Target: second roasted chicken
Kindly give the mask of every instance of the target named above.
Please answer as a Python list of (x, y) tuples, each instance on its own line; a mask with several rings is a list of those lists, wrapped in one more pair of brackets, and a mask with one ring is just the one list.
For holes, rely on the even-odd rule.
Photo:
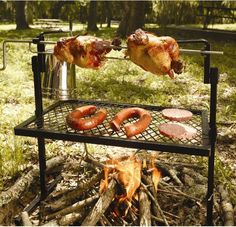
[(90, 68), (97, 69), (101, 66), (105, 59), (105, 55), (109, 52), (111, 51), (110, 44), (110, 42), (108, 41), (103, 40), (103, 39), (91, 36), (77, 36), (79, 37), (74, 37), (66, 39), (63, 38), (58, 41), (56, 46), (54, 48), (54, 54), (57, 58), (57, 59), (61, 61), (65, 61), (69, 63), (71, 63), (83, 68)]
[(172, 79), (174, 76), (174, 72), (178, 74), (182, 72), (183, 65), (179, 58), (179, 48), (178, 44), (175, 39), (167, 36), (158, 37), (150, 33), (147, 33), (140, 29), (137, 29), (134, 34), (131, 34), (128, 38), (127, 43), (128, 49), (126, 52), (126, 56), (129, 56), (131, 61), (143, 68), (145, 70), (157, 75), (163, 75), (168, 74)]

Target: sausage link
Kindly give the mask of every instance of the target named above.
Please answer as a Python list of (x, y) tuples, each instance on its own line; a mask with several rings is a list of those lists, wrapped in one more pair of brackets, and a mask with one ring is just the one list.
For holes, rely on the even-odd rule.
[(117, 113), (113, 119), (110, 123), (111, 128), (115, 131), (119, 131), (120, 130), (120, 126), (124, 120), (125, 120), (136, 116), (140, 118), (134, 123), (128, 123), (124, 125), (125, 131), (128, 138), (138, 134), (142, 132), (147, 128), (150, 123), (152, 119), (151, 115), (150, 114), (147, 110), (141, 108), (135, 107), (131, 108), (126, 108)]
[[(96, 108), (97, 110), (96, 106), (90, 105), (86, 106), (80, 107), (71, 112), (66, 118), (66, 121), (69, 126), (74, 129), (79, 130), (86, 130), (91, 129), (102, 123), (105, 119), (107, 115), (107, 113), (106, 109), (102, 109), (98, 110), (95, 114)], [(94, 114), (93, 116), (86, 118), (82, 118), (87, 115), (92, 115), (90, 114)]]

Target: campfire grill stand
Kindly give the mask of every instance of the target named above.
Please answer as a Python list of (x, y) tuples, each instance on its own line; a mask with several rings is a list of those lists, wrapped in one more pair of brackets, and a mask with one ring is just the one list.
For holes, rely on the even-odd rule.
[[(19, 125), (15, 127), (15, 135), (34, 137), (38, 139), (38, 149), (40, 173), (40, 180), (41, 194), (33, 200), (25, 210), (29, 212), (42, 200), (46, 198), (47, 195), (55, 185), (55, 181), (52, 185), (47, 185), (46, 180), (46, 170), (45, 139), (54, 139), (88, 143), (109, 145), (116, 146), (152, 150), (156, 150), (166, 152), (188, 154), (208, 157), (208, 180), (206, 200), (207, 206), (207, 214), (206, 225), (213, 225), (213, 201), (214, 179), (214, 168), (215, 146), (217, 133), (216, 124), (217, 85), (219, 75), (218, 68), (210, 67), (210, 54), (203, 54), (204, 62), (204, 84), (210, 84), (210, 112), (208, 121), (208, 115), (205, 111), (191, 110), (194, 114), (193, 118), (198, 120), (189, 123), (194, 127), (199, 128), (197, 133), (200, 140), (193, 143), (190, 141), (175, 141), (165, 138), (158, 133), (154, 125), (160, 123), (157, 120), (161, 118), (160, 111), (165, 107), (161, 107), (146, 105), (141, 105), (121, 104), (88, 100), (74, 100), (58, 101), (43, 111), (43, 101), (41, 85), (41, 73), (45, 71), (45, 54), (45, 50), (44, 35), (50, 32), (46, 32), (40, 34), (37, 38), (33, 39), (32, 43), (37, 45), (38, 54), (32, 57), (32, 68), (34, 79), (35, 105), (35, 115)], [(152, 113), (154, 123), (150, 125), (148, 131), (134, 137), (136, 139), (127, 139), (124, 132), (112, 133), (107, 125), (117, 111), (123, 108), (132, 106), (137, 106), (148, 109)], [(87, 105), (89, 104), (96, 105), (100, 107), (102, 106), (108, 109), (108, 118), (106, 123), (94, 130), (89, 130), (89, 132), (81, 132), (69, 129), (65, 122), (65, 116), (74, 108), (79, 105)], [(189, 43), (203, 44), (205, 51), (210, 51), (210, 45), (207, 40), (200, 39), (194, 40), (178, 40), (178, 44), (191, 44)]]

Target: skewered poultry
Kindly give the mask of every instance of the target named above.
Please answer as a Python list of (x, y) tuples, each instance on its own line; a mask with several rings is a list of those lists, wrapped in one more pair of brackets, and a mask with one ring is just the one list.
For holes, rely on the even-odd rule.
[(179, 48), (178, 44), (175, 39), (168, 36), (158, 37), (153, 34), (145, 32), (141, 29), (137, 29), (134, 34), (132, 34), (128, 37), (127, 44), (128, 48), (125, 54), (130, 57), (131, 61), (141, 67), (145, 70), (157, 75), (163, 75), (168, 74), (172, 79), (174, 76), (174, 72), (178, 74), (182, 72), (183, 65), (179, 58)]
[(112, 50), (111, 49), (110, 47), (109, 47), (111, 43), (100, 38), (95, 37), (91, 36), (75, 36), (77, 37), (67, 38), (69, 39), (62, 38), (58, 41), (54, 48), (54, 54), (57, 58), (57, 59), (61, 61), (65, 61), (69, 63), (71, 63), (83, 68), (88, 68), (97, 69), (101, 66), (105, 59), (105, 55)]

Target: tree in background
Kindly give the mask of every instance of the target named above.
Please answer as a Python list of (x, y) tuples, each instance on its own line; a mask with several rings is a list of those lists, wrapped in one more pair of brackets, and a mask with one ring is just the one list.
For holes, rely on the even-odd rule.
[(87, 30), (90, 31), (95, 31), (99, 30), (97, 26), (97, 2), (93, 0), (91, 0), (89, 6), (88, 21)]
[(156, 16), (156, 20), (153, 20), (159, 25), (164, 27), (165, 26), (171, 24), (176, 24), (174, 25), (195, 23), (196, 19), (197, 12), (197, 8), (199, 3), (199, 1), (172, 1), (170, 2), (161, 0), (159, 1), (153, 1), (153, 10)]
[(26, 3), (25, 1), (17, 1), (15, 2), (16, 16), (16, 29), (19, 30), (25, 29), (29, 28), (28, 21), (27, 23), (26, 17), (26, 13), (25, 9)]
[(106, 15), (106, 17), (107, 27), (109, 27), (110, 29), (111, 25), (111, 21), (112, 17), (111, 10), (111, 2), (107, 1), (105, 3)]
[(147, 1), (125, 1), (120, 3), (124, 12), (118, 28), (117, 31), (117, 35), (121, 37), (125, 37), (133, 32), (138, 28), (142, 28), (143, 27), (145, 23), (145, 19), (146, 7), (148, 3)]
[(15, 21), (14, 14), (14, 7), (13, 3), (8, 1), (9, 2), (5, 1), (0, 1), (0, 21), (4, 22), (5, 21), (11, 21), (11, 22)]

